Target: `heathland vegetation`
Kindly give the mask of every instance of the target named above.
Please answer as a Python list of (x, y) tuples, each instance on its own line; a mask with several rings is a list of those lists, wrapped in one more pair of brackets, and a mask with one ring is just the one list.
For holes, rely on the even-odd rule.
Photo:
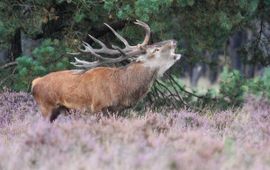
[[(223, 1), (209, 0), (203, 1), (185, 0), (25, 0), (0, 0), (0, 7), (0, 169), (10, 170), (17, 169), (155, 169), (270, 169), (270, 70), (268, 66), (270, 62), (270, 0), (255, 0)], [(122, 113), (109, 116), (99, 115), (92, 115), (88, 112), (70, 111), (71, 114), (61, 115), (52, 124), (44, 120), (31, 94), (31, 82), (36, 77), (55, 71), (75, 68), (69, 63), (74, 61), (74, 57), (68, 53), (77, 52), (83, 40), (97, 49), (98, 44), (92, 41), (88, 34), (92, 35), (111, 47), (112, 44), (122, 47), (121, 44), (103, 23), (108, 23), (133, 45), (141, 42), (144, 32), (132, 23), (137, 19), (143, 21), (151, 26), (151, 35), (150, 44), (174, 38), (177, 42), (176, 53), (181, 53), (182, 57), (162, 78), (156, 80), (147, 96), (133, 108)], [(198, 82), (203, 77), (212, 85), (202, 91)], [(122, 66), (131, 63), (127, 60), (105, 66)], [(82, 55), (77, 58), (93, 61), (98, 58)], [(191, 81), (189, 87), (183, 79)]]

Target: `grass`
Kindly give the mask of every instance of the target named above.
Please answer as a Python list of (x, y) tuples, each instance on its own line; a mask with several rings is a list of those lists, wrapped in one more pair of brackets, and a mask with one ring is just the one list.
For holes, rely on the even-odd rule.
[(176, 169), (198, 169), (203, 170), (224, 169), (270, 169), (270, 106), (268, 102), (262, 99), (248, 98), (243, 107), (235, 111), (229, 110), (208, 115), (204, 115), (184, 110), (175, 110), (165, 113), (148, 112), (139, 116), (135, 112), (126, 117), (115, 116), (109, 117), (98, 117), (94, 115), (76, 112), (70, 115), (62, 115), (52, 124), (43, 119), (31, 95), (26, 93), (1, 92), (0, 97), (0, 170), (55, 169), (59, 170), (110, 169), (120, 170), (151, 169), (155, 170)]

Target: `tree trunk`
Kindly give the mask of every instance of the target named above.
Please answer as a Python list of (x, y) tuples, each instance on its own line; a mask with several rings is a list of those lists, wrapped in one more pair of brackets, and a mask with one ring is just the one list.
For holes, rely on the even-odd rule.
[(11, 45), (9, 53), (9, 57), (10, 61), (13, 61), (22, 54), (21, 43), (21, 29), (19, 28), (17, 28), (15, 32), (15, 34), (12, 40), (11, 41)]

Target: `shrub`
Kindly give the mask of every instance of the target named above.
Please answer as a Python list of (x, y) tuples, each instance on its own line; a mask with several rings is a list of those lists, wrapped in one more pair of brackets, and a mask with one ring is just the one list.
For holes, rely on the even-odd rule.
[(42, 44), (33, 51), (33, 57), (27, 56), (23, 56), (19, 57), (16, 59), (17, 63), (17, 68), (16, 66), (17, 71), (15, 75), (15, 80), (14, 85), (12, 88), (18, 91), (19, 90), (29, 90), (31, 85), (31, 82), (35, 77), (44, 75), (50, 72), (55, 71), (62, 70), (67, 68), (70, 67), (69, 61), (65, 51), (69, 50), (62, 44), (57, 40), (56, 40), (47, 39), (42, 42)]
[(219, 104), (221, 108), (226, 108), (229, 106), (239, 106), (243, 103), (244, 99), (244, 94), (246, 87), (246, 81), (240, 73), (239, 71), (235, 70), (229, 71), (228, 68), (224, 68), (224, 69), (221, 75), (220, 89), (219, 96)]
[(264, 73), (261, 77), (257, 77), (247, 82), (247, 85), (249, 93), (256, 94), (254, 95), (261, 96), (266, 96), (269, 100), (270, 98), (270, 68), (266, 68), (264, 71)]

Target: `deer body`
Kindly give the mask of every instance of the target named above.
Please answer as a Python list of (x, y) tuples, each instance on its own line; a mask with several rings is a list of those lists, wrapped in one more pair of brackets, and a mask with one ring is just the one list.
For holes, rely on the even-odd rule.
[(136, 104), (148, 91), (157, 75), (157, 70), (149, 67), (145, 67), (142, 63), (133, 63), (127, 66), (119, 68), (99, 67), (88, 71), (84, 73), (74, 73), (74, 70), (54, 72), (33, 81), (32, 88), (33, 86), (32, 92), (36, 101), (41, 107), (42, 112), (45, 117), (50, 116), (53, 110), (58, 108), (60, 106), (65, 106), (66, 108), (90, 110), (93, 113), (109, 110), (110, 111), (120, 111), (126, 108), (128, 108)]
[[(146, 31), (146, 35), (143, 43), (136, 46), (130, 46), (126, 40), (117, 33), (111, 27), (107, 25), (118, 38), (124, 43), (126, 47), (123, 50), (116, 46), (112, 47), (115, 49), (110, 49), (100, 41), (89, 35), (92, 39), (102, 47), (101, 49), (95, 49), (87, 43), (83, 43), (84, 49), (79, 49), (83, 53), (89, 53), (99, 59), (100, 61), (89, 62), (75, 58), (77, 60), (73, 63), (76, 67), (93, 68), (85, 72), (77, 72), (73, 70), (60, 71), (51, 73), (43, 77), (37, 78), (32, 82), (32, 92), (35, 99), (39, 106), (44, 117), (49, 117), (50, 121), (52, 121), (60, 114), (63, 109), (73, 109), (88, 110), (92, 113), (110, 111), (115, 112), (119, 112), (126, 108), (129, 108), (133, 106), (142, 98), (146, 95), (156, 77), (160, 76), (176, 62), (182, 56), (179, 54), (175, 54), (176, 42), (175, 40), (170, 40), (164, 41), (151, 45), (147, 45), (150, 34), (150, 29), (148, 25), (140, 21), (135, 22), (135, 23), (142, 26)], [(136, 56), (136, 61), (126, 66), (117, 68), (115, 67), (96, 67), (102, 64), (114, 63), (122, 61), (127, 59), (132, 56)], [(99, 54), (116, 55), (121, 55), (116, 58), (109, 58), (103, 57)]]

